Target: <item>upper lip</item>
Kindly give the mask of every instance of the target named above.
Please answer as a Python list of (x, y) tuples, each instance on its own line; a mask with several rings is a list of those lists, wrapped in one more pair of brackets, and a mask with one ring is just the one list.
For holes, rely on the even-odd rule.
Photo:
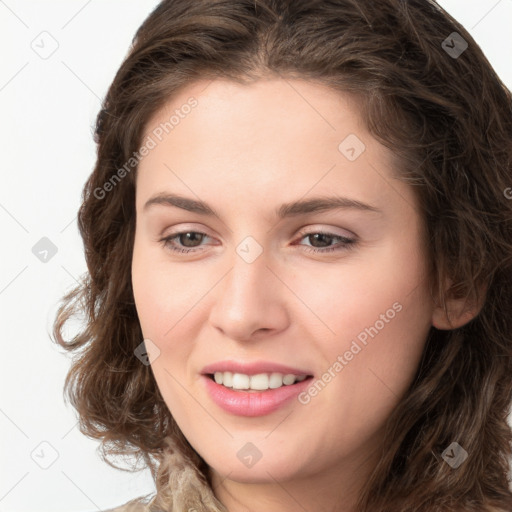
[(239, 373), (249, 375), (255, 375), (265, 373), (272, 373), (291, 374), (299, 376), (304, 375), (309, 376), (313, 374), (310, 371), (272, 362), (266, 361), (245, 362), (224, 360), (205, 366), (202, 370), (202, 374), (213, 374), (216, 372), (226, 372)]

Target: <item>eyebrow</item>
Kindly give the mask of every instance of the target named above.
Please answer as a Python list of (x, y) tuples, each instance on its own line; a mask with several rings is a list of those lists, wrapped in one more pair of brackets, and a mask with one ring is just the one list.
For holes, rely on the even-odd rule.
[[(281, 219), (307, 214), (338, 209), (352, 209), (364, 212), (382, 213), (382, 211), (374, 206), (362, 202), (358, 200), (345, 197), (336, 196), (316, 197), (305, 200), (299, 200), (283, 204), (275, 210), (275, 216)], [(148, 200), (143, 207), (144, 211), (155, 205), (172, 206), (203, 215), (220, 217), (216, 211), (205, 202), (169, 193), (162, 193), (156, 195)]]

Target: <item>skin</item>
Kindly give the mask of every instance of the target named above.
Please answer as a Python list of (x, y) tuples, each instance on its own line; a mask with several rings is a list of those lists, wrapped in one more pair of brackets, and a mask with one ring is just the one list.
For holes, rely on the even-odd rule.
[[(148, 347), (153, 374), (172, 415), (193, 447), (209, 464), (214, 492), (231, 512), (254, 511), (280, 512), (304, 510), (352, 512), (359, 490), (378, 460), (383, 425), (413, 380), (430, 327), (450, 328), (465, 323), (475, 314), (464, 312), (448, 321), (434, 304), (426, 280), (427, 261), (422, 235), (423, 223), (412, 188), (394, 178), (395, 156), (371, 136), (363, 124), (355, 99), (318, 84), (302, 80), (265, 79), (246, 86), (220, 79), (211, 82), (199, 81), (183, 90), (154, 115), (145, 128), (147, 136), (193, 96), (199, 103), (143, 158), (138, 168), (136, 200), (137, 219), (132, 268), (133, 291), (144, 338), (153, 341)], [(307, 369), (319, 379), (366, 327), (374, 326), (397, 302), (402, 308), (362, 348), (307, 405), (294, 400), (271, 414), (246, 419), (221, 410), (209, 397), (199, 376), (204, 365), (230, 358), (245, 361), (271, 361)], [(381, 213), (344, 209), (311, 213), (279, 220), (273, 211), (283, 203), (315, 196), (346, 196), (377, 207)], [(220, 215), (210, 217), (167, 205), (143, 206), (154, 195), (171, 192), (208, 203)], [(366, 150), (352, 162), (337, 147), (351, 133), (365, 143)], [(250, 235), (264, 251), (250, 264), (238, 255), (237, 246)], [(263, 454), (260, 460), (248, 469), (236, 454), (249, 441)], [(160, 241), (163, 237), (188, 231), (208, 235), (191, 239), (174, 237), (174, 246), (197, 252), (174, 253)], [(321, 230), (358, 240), (354, 246), (344, 249), (336, 238), (307, 237)], [(339, 251), (311, 253), (307, 248), (341, 247)]]

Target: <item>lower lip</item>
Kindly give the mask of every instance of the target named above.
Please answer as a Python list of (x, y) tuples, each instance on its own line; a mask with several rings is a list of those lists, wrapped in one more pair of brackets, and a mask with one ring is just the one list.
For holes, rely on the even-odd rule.
[(222, 385), (218, 384), (208, 376), (202, 375), (207, 391), (211, 398), (219, 407), (228, 412), (236, 415), (252, 417), (265, 415), (273, 412), (286, 404), (309, 386), (312, 377), (309, 377), (302, 381), (291, 385), (284, 385), (280, 388), (249, 392), (243, 391), (235, 391)]

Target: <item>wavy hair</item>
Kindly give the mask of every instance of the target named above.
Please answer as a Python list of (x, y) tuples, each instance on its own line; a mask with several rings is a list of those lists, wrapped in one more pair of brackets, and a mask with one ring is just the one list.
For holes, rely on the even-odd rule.
[[(97, 162), (83, 190), (78, 219), (88, 269), (78, 286), (63, 297), (53, 325), (53, 340), (75, 356), (64, 385), (66, 397), (78, 411), (80, 432), (101, 441), (101, 455), (108, 464), (115, 455), (135, 457), (151, 469), (157, 492), (148, 506), (168, 510), (227, 511), (213, 493), (206, 463), (184, 437), (163, 400), (149, 366), (142, 364), (133, 352), (143, 339), (131, 287), (131, 263), (134, 239), (136, 158), (147, 122), (178, 91), (197, 80), (223, 78), (247, 84), (265, 77), (306, 79), (361, 98), (361, 113), (371, 134), (397, 156), (397, 176), (415, 189), (427, 231), (426, 244), (430, 265), (430, 290), (448, 315), (447, 300), (453, 297), (482, 305), (477, 316), (456, 330), (431, 329), (412, 385), (387, 420), (383, 454), (359, 497), (357, 512), (512, 511), (512, 495), (509, 479), (512, 450), (512, 430), (508, 422), (512, 393), (512, 96), (469, 33), (433, 0), (335, 0), (163, 0), (139, 28), (105, 98), (96, 123)], [(455, 470), (443, 461), (441, 452), (455, 440), (468, 452), (468, 460)], [(79, 330), (65, 341), (63, 330), (71, 318), (83, 316)]]

